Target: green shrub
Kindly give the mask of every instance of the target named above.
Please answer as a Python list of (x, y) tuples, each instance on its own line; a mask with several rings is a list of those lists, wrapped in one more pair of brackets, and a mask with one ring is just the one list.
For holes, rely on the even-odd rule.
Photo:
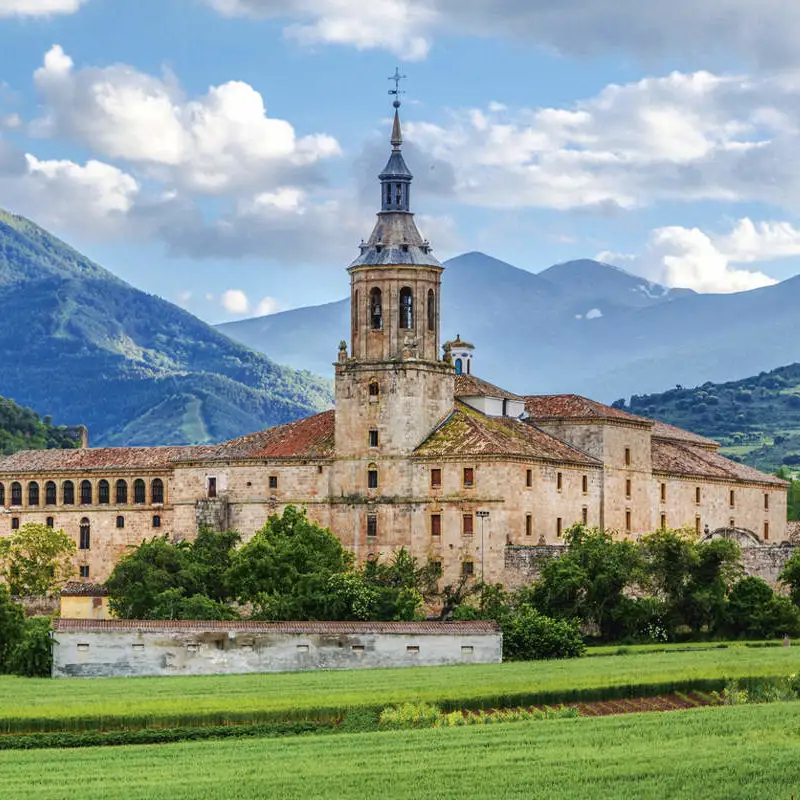
[(52, 669), (52, 654), (51, 621), (50, 617), (38, 617), (25, 620), (21, 636), (10, 652), (8, 659), (8, 672), (27, 677), (50, 677)]
[(570, 658), (582, 656), (586, 649), (577, 624), (567, 620), (557, 620), (543, 615), (529, 605), (523, 604), (516, 613), (505, 622), (503, 629), (503, 658), (508, 661)]
[(21, 638), (24, 626), (24, 610), (20, 604), (12, 602), (8, 588), (4, 584), (0, 584), (0, 673), (9, 672), (8, 661), (11, 653)]

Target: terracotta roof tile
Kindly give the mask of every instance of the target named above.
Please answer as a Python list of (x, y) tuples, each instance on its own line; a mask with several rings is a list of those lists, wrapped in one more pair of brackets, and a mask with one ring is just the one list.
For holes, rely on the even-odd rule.
[(657, 420), (653, 420), (652, 437), (668, 440), (685, 442), (714, 449), (719, 449), (719, 443), (712, 439), (704, 437), (689, 431)]
[(542, 460), (599, 466), (600, 462), (577, 449), (546, 433), (529, 422), (505, 417), (489, 417), (473, 409), (461, 401), (457, 401), (455, 409), (414, 452), (417, 456), (502, 455), (513, 455)]
[(455, 377), (455, 397), (480, 397), (487, 396), (522, 401), (524, 398), (500, 388), (473, 375), (466, 375), (462, 374)]
[(561, 395), (551, 395), (525, 396), (526, 409), (534, 420), (543, 420), (565, 418), (625, 421), (650, 426), (651, 421), (576, 394), (565, 394)]
[[(204, 460), (251, 458), (331, 458), (334, 454), (335, 428), (335, 412), (331, 410), (316, 415), (237, 438), (211, 448), (198, 456)], [(194, 460), (195, 456), (190, 453), (179, 461)]]
[(189, 457), (202, 457), (212, 452), (214, 448), (210, 446), (168, 446), (166, 447), (88, 448), (64, 450), (42, 450), (22, 451), (0, 458), (0, 474), (8, 473), (15, 474), (39, 472), (110, 470), (162, 469), (169, 467), (173, 459)]
[(107, 596), (108, 592), (103, 585), (94, 583), (85, 583), (77, 581), (70, 581), (63, 586), (60, 592), (61, 596), (69, 597), (80, 596), (88, 596), (92, 597)]
[(739, 463), (730, 460), (706, 448), (679, 442), (654, 439), (652, 443), (652, 471), (684, 476), (714, 479), (727, 481), (756, 483), (781, 487), (785, 487), (788, 483), (776, 477)]
[(59, 618), (54, 620), (54, 629), (59, 632), (94, 632), (126, 630), (192, 632), (236, 631), (258, 633), (335, 634), (357, 634), (388, 633), (412, 635), (439, 634), (491, 634), (499, 631), (498, 624), (489, 621), (449, 622), (430, 621), (413, 622), (268, 622), (237, 620), (233, 621), (157, 620), (126, 620), (112, 619), (104, 620)]

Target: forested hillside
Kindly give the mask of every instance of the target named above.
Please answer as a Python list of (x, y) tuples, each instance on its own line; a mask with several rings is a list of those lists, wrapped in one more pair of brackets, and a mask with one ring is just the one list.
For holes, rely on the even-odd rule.
[(38, 414), (31, 410), (20, 406), (10, 399), (0, 397), (0, 454), (7, 455), (20, 450), (31, 449), (68, 449), (78, 446), (80, 431), (74, 428), (55, 427), (50, 417), (40, 418)]

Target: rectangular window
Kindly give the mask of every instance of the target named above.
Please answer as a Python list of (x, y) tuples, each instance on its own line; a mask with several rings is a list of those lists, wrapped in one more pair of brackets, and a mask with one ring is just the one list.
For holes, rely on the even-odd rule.
[(731, 508), (735, 508), (735, 490), (730, 490), (729, 497), (729, 503)]
[(702, 523), (701, 518), (700, 516), (696, 516), (695, 523), (695, 530), (697, 535), (700, 535), (702, 531)]
[(132, 644), (132, 650), (136, 653), (140, 653), (144, 651), (144, 644), (142, 643), (136, 643)]
[(47, 517), (46, 520), (46, 525), (49, 529), (54, 527), (54, 518), (52, 517)]
[(769, 522), (765, 522), (764, 525), (764, 533), (763, 537), (764, 541), (768, 541), (769, 539)]
[(626, 498), (630, 499), (632, 494), (632, 483), (631, 479), (626, 479), (625, 488)]
[(532, 485), (532, 470), (527, 468), (526, 473), (526, 487), (531, 489)]
[(463, 517), (462, 531), (464, 535), (473, 535), (474, 530), (473, 525), (473, 518), (472, 514), (464, 514)]
[(367, 515), (367, 537), (377, 537), (377, 515)]
[(442, 484), (442, 472), (441, 468), (431, 468), (431, 488), (440, 488)]
[(559, 472), (557, 474), (557, 491), (561, 492), (563, 488), (563, 473)]
[[(207, 492), (208, 498), (212, 499), (217, 497), (217, 481), (216, 477), (207, 477)], [(125, 501), (120, 501), (118, 496), (117, 502), (127, 502)]]
[(19, 530), (20, 528), (20, 519), (17, 517), (12, 517), (11, 522), (11, 529), (14, 530)]
[(468, 488), (474, 486), (474, 468), (463, 468), (463, 485)]
[(373, 448), (377, 448), (379, 443), (378, 430), (376, 429), (369, 429), (369, 447)]
[(660, 486), (660, 501), (665, 504), (666, 500), (667, 487), (666, 483), (661, 483)]
[(632, 462), (631, 449), (630, 447), (626, 447), (624, 453), (624, 462), (626, 466), (630, 466)]
[(474, 562), (470, 561), (463, 561), (462, 564), (462, 576), (474, 576)]
[(462, 645), (461, 647), (461, 651), (462, 655), (469, 655), (473, 654), (474, 650), (473, 646), (466, 645)]
[(270, 475), (268, 479), (268, 488), (275, 491), (278, 487), (278, 476), (274, 475)]
[(412, 654), (419, 654), (421, 648), (417, 645), (408, 645), (406, 648), (407, 653)]
[(729, 526), (730, 528), (734, 528), (736, 527), (735, 523), (735, 519), (731, 518), (729, 521)]
[(188, 652), (198, 652), (199, 650), (199, 643), (187, 643), (186, 648)]
[(557, 538), (561, 538), (563, 529), (563, 524), (562, 519), (560, 516), (556, 521), (556, 534)]
[(441, 514), (431, 514), (431, 535), (437, 537), (441, 535)]
[(78, 642), (77, 647), (78, 652), (85, 652), (89, 651), (90, 647), (91, 646), (87, 643), (79, 643)]
[(90, 529), (88, 525), (81, 525), (79, 533), (79, 549), (84, 550), (90, 549)]
[(582, 492), (584, 495), (588, 494), (589, 486), (588, 476), (585, 474), (582, 478)]
[(666, 514), (662, 513), (660, 517), (660, 528), (663, 532), (667, 530), (667, 518)]
[(584, 526), (588, 525), (588, 508), (583, 506), (582, 511), (582, 523)]
[(625, 515), (625, 521), (626, 533), (630, 533), (632, 529), (632, 514), (630, 510), (626, 510)]
[(378, 489), (378, 471), (373, 469), (368, 471), (368, 489)]
[(80, 578), (85, 579), (89, 578), (89, 565), (80, 565), (79, 572)]
[(532, 527), (533, 523), (531, 514), (527, 514), (525, 518), (525, 536), (529, 538), (532, 534)]
[(364, 645), (352, 645), (351, 648), (352, 652), (359, 653), (364, 653), (365, 649)]
[(695, 501), (698, 506), (701, 502), (701, 487), (696, 487), (695, 496)]
[(296, 647), (297, 652), (304, 653), (310, 652), (309, 651), (309, 645), (307, 644), (298, 644)]
[(764, 497), (764, 511), (768, 511), (770, 507), (770, 501), (769, 494), (765, 494)]

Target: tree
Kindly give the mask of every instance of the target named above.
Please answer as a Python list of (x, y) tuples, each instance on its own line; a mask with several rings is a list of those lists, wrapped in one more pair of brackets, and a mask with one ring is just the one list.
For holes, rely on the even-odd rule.
[(779, 576), (780, 581), (789, 587), (791, 600), (800, 607), (800, 548), (794, 550), (793, 554), (786, 563), (782, 571)]
[(332, 576), (349, 572), (354, 558), (332, 533), (307, 519), (305, 512), (292, 506), (286, 506), (282, 516), (271, 516), (263, 529), (235, 553), (227, 577), (231, 589), (240, 603), (253, 604), (255, 617), (263, 619), (325, 620), (334, 619), (338, 608), (331, 606)]
[(405, 548), (400, 548), (387, 563), (373, 560), (367, 562), (362, 571), (364, 583), (375, 592), (375, 606), (372, 619), (391, 621), (410, 621), (421, 617), (423, 603), (432, 601), (438, 594), (437, 584), (441, 574), (441, 566), (431, 561), (421, 566), (416, 558), (411, 555)]
[(776, 596), (771, 587), (762, 579), (755, 577), (745, 577), (734, 585), (728, 597), (727, 628), (729, 634), (749, 638), (774, 638), (785, 635), (796, 636), (800, 631), (800, 611), (789, 598)]
[(25, 620), (23, 606), (12, 601), (8, 588), (4, 584), (0, 584), (0, 673), (7, 672), (10, 654), (21, 638)]
[(2, 567), (2, 575), (8, 583), (11, 594), (16, 596), (39, 595), (47, 595), (64, 584), (72, 575), (74, 571), (72, 559), (76, 551), (75, 542), (62, 530), (56, 530), (39, 523), (27, 523), (9, 537), (0, 541), (0, 563)]
[(576, 622), (554, 619), (543, 615), (529, 605), (523, 604), (516, 613), (511, 616), (503, 627), (503, 659), (512, 661), (521, 660), (556, 659), (576, 657), (583, 654), (586, 648)]

